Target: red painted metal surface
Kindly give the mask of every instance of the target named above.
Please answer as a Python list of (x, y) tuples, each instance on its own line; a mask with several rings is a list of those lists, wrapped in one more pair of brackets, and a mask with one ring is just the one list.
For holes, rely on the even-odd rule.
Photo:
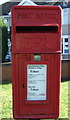
[[(61, 69), (61, 11), (60, 7), (52, 6), (14, 6), (12, 10), (12, 75), (13, 95), (13, 114), (14, 118), (58, 118), (59, 114), (59, 110), (60, 94), (60, 89)], [(41, 99), (37, 100), (28, 100), (28, 94), (27, 90), (28, 82), (27, 82), (29, 78), (28, 77), (28, 70), (27, 66), (30, 65), (42, 65), (47, 66), (46, 71), (46, 99), (42, 100)], [(34, 59), (34, 55), (38, 55), (39, 53), (41, 57), (40, 61), (35, 61)]]

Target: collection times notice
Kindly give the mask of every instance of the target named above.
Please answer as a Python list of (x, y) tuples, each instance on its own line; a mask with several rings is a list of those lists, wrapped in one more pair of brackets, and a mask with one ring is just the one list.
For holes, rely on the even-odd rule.
[(47, 65), (43, 64), (38, 64), (40, 65), (36, 64), (34, 65), (33, 63), (32, 65), (30, 64), (28, 65), (27, 66), (27, 100), (46, 100), (47, 96), (46, 95), (46, 88), (47, 84), (46, 86), (47, 78)]

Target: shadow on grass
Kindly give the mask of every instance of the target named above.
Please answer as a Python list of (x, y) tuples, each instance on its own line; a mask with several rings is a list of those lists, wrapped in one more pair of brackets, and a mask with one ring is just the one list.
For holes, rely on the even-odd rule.
[(70, 81), (70, 77), (66, 78), (68, 77), (64, 78), (63, 79), (62, 77), (61, 82), (65, 82)]
[(0, 83), (1, 85), (8, 84), (12, 84), (12, 82), (10, 81), (5, 81)]

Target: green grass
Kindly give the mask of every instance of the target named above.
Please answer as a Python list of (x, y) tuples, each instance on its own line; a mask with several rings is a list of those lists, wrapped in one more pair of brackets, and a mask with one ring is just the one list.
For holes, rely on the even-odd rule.
[(0, 89), (1, 93), (0, 94), (1, 98), (2, 112), (2, 118), (12, 118), (12, 85), (10, 84), (4, 84), (1, 86), (0, 84)]
[[(0, 109), (1, 111), (0, 110), (0, 115), (1, 117), (1, 112), (2, 111), (2, 117), (3, 118), (12, 118), (12, 87), (11, 83), (7, 84), (3, 84), (2, 87), (0, 84), (0, 98), (3, 98), (1, 99), (0, 100), (1, 104), (0, 102)], [(61, 93), (60, 108), (60, 118), (68, 118), (68, 108), (70, 105), (70, 100), (69, 103), (68, 105), (68, 97), (70, 99), (70, 95), (68, 91), (68, 85), (70, 85), (70, 81), (68, 82), (69, 81), (65, 82), (61, 82)], [(3, 110), (1, 110), (1, 107), (2, 105), (2, 109)]]
[(60, 91), (61, 89), (60, 94), (60, 118), (68, 118), (68, 82), (61, 82), (61, 87)]

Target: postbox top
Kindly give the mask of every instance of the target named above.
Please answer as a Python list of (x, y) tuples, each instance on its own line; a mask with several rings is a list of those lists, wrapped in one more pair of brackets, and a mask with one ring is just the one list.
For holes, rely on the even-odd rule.
[(61, 8), (57, 6), (14, 6), (12, 10), (12, 49), (13, 53), (59, 53), (60, 50), (61, 52), (61, 27), (62, 29), (61, 24), (62, 26), (61, 17)]
[(44, 26), (48, 24), (59, 24), (57, 25), (61, 26), (61, 8), (58, 6), (45, 6), (39, 5), (41, 6), (14, 6), (12, 9), (12, 24), (14, 24), (16, 26)]

